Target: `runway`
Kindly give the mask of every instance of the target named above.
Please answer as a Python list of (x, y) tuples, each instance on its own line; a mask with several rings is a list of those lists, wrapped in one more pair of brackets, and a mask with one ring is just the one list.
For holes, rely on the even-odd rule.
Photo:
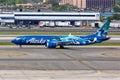
[(102, 70), (120, 70), (120, 47), (84, 47), (69, 47), (65, 49), (48, 49), (44, 47), (28, 47), (20, 48), (15, 46), (11, 47), (6, 47), (0, 47), (0, 70), (91, 70), (95, 71)]

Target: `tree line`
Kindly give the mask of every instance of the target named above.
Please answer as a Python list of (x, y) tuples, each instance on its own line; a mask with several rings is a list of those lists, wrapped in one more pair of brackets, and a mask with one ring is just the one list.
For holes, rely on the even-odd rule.
[(42, 1), (43, 0), (0, 0), (0, 5), (12, 5), (24, 3), (38, 3)]

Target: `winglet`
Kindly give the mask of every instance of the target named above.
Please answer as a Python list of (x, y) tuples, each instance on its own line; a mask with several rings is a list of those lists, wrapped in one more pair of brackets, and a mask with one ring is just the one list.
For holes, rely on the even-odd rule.
[(67, 36), (71, 36), (71, 32), (70, 34)]

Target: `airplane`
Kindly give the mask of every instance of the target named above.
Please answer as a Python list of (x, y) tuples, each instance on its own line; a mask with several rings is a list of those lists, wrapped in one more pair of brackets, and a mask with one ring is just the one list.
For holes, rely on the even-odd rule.
[(19, 36), (12, 40), (11, 42), (15, 44), (20, 46), (21, 48), (22, 46), (23, 45), (44, 45), (48, 48), (56, 48), (58, 45), (60, 48), (64, 48), (64, 46), (77, 45), (75, 46), (88, 45), (97, 43), (101, 43), (102, 42), (110, 39), (110, 37), (108, 37), (108, 32), (110, 25), (110, 20), (107, 20), (103, 25), (103, 26), (98, 29), (95, 33), (85, 36), (79, 36), (71, 35), (71, 33), (67, 36), (50, 36), (52, 35), (44, 36), (33, 36), (35, 35), (31, 36)]

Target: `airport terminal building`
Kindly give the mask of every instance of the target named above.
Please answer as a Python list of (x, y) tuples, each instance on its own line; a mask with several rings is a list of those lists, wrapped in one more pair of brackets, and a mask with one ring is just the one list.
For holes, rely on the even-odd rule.
[(9, 24), (24, 25), (39, 25), (43, 24), (44, 21), (46, 24), (49, 23), (48, 27), (49, 26), (54, 26), (58, 24), (62, 24), (64, 25), (65, 23), (69, 23), (69, 25), (89, 25), (90, 22), (99, 21), (100, 19), (100, 13), (96, 12), (91, 13), (85, 12), (2, 12), (4, 13), (0, 13), (0, 21), (1, 25), (4, 24)]

